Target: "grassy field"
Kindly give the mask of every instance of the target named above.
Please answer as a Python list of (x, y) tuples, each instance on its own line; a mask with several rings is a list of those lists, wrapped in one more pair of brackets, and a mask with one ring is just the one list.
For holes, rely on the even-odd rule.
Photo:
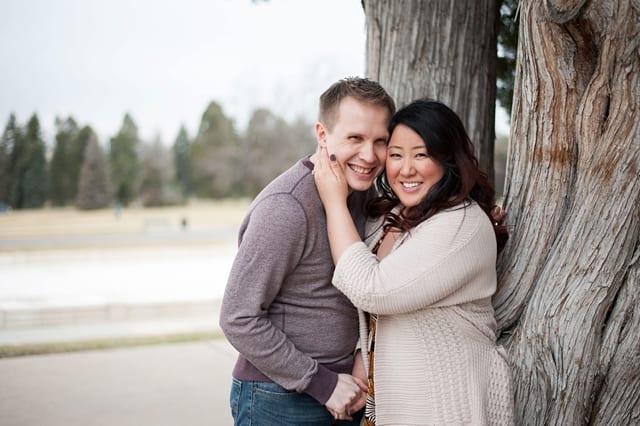
[(29, 210), (16, 210), (0, 214), (0, 239), (75, 235), (125, 234), (144, 232), (150, 228), (181, 229), (183, 219), (187, 221), (188, 229), (210, 229), (228, 226), (238, 227), (249, 205), (250, 200), (222, 200), (220, 201), (195, 201), (183, 206), (151, 208), (124, 207), (118, 215), (114, 209), (107, 209), (91, 211), (83, 211), (72, 208), (48, 208)]
[(34, 344), (12, 345), (0, 345), (0, 358), (6, 358), (22, 356), (29, 356), (56, 353), (76, 352), (90, 350), (100, 350), (158, 344), (168, 344), (218, 339), (224, 338), (222, 332), (218, 331), (210, 332), (197, 332), (146, 336), (99, 339), (78, 341)]

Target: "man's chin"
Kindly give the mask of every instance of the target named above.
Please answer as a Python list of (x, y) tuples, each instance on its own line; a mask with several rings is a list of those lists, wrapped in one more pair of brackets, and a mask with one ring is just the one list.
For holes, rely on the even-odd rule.
[(347, 181), (349, 186), (350, 191), (366, 191), (372, 186), (373, 182), (373, 180), (367, 180), (355, 179), (351, 179)]

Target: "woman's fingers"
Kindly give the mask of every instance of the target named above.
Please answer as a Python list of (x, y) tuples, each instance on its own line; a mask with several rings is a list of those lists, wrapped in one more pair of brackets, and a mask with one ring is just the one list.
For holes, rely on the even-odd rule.
[(325, 147), (322, 147), (317, 155), (314, 159), (314, 178), (318, 192), (324, 204), (334, 205), (335, 203), (339, 203), (348, 196), (348, 186), (344, 171), (334, 155), (330, 155)]
[(327, 161), (326, 159), (327, 155), (325, 147), (321, 146), (318, 151), (317, 153), (315, 165), (314, 169), (316, 173), (322, 173), (325, 169)]
[(500, 207), (496, 205), (495, 205), (490, 212), (491, 219), (495, 226), (496, 225), (502, 225), (507, 215), (506, 211), (504, 210)]
[(329, 166), (337, 180), (340, 181), (342, 180), (343, 174), (339, 164), (336, 160), (336, 158), (334, 154), (330, 154), (328, 157), (329, 161)]
[[(326, 147), (321, 147), (317, 156), (317, 160), (314, 168), (315, 172), (320, 174), (325, 173), (329, 171), (333, 172), (333, 175), (340, 176), (336, 171), (334, 167), (334, 162), (337, 166), (337, 161), (331, 161), (330, 156), (327, 151)], [(331, 158), (332, 156), (335, 160), (335, 156), (331, 153)]]

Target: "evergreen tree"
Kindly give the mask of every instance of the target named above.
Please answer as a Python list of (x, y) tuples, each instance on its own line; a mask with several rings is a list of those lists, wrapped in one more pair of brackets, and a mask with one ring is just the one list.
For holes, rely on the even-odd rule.
[[(13, 116), (12, 116), (5, 132), (9, 134), (12, 139), (12, 148), (10, 153), (9, 170), (10, 177), (9, 198), (9, 203), (12, 207), (17, 209), (22, 208), (23, 202), (23, 198), (22, 183), (25, 166), (27, 162), (27, 146), (24, 135), (23, 130), (19, 125)], [(9, 125), (12, 128), (9, 130)]]
[(3, 138), (0, 142), (0, 204), (4, 206), (5, 204), (8, 205), (9, 197), (9, 193), (10, 177), (9, 168), (10, 152)]
[(126, 206), (134, 199), (137, 191), (139, 167), (137, 152), (139, 142), (138, 133), (138, 129), (133, 120), (128, 114), (125, 114), (121, 128), (117, 135), (111, 139), (109, 154), (113, 187), (115, 191), (115, 197), (118, 202)]
[(30, 153), (28, 166), (26, 170), (24, 183), (25, 199), (24, 208), (39, 208), (43, 206), (47, 198), (48, 184), (47, 174), (46, 147), (41, 135), (41, 129), (37, 115), (34, 114), (27, 124), (25, 135), (29, 145)]
[(13, 152), (17, 144), (19, 147), (21, 143), (15, 142), (22, 137), (21, 130), (17, 124), (16, 119), (14, 114), (11, 114), (7, 123), (0, 142), (0, 203), (11, 205), (11, 194), (13, 166)]
[(15, 138), (11, 158), (11, 175), (10, 204), (18, 209), (25, 208), (38, 208), (43, 206), (46, 199), (47, 187), (47, 176), (45, 152), (45, 145), (42, 139), (39, 121), (35, 113), (27, 124), (25, 134)]
[(49, 180), (50, 184), (49, 199), (54, 205), (63, 206), (75, 199), (77, 183), (77, 175), (72, 174), (72, 169), (79, 169), (81, 162), (77, 162), (70, 154), (72, 144), (78, 135), (78, 128), (77, 124), (73, 118), (69, 117), (64, 120), (57, 118), (55, 122), (57, 130), (55, 138), (55, 144), (49, 170)]
[(500, 105), (507, 110), (510, 116), (512, 105), (514, 88), (516, 57), (518, 38), (518, 25), (517, 14), (518, 0), (503, 0), (499, 2), (498, 25), (498, 45), (496, 85), (497, 89), (496, 97)]
[(317, 143), (312, 124), (299, 117), (289, 126), (289, 130), (287, 133), (288, 140), (287, 145), (287, 152), (289, 156), (289, 159), (294, 161), (307, 155), (315, 153)]
[(143, 144), (140, 157), (141, 171), (140, 187), (139, 196), (144, 206), (159, 206), (172, 204), (176, 204), (179, 200), (179, 196), (178, 192), (173, 184), (175, 177), (174, 169), (170, 151), (162, 144), (160, 138), (156, 138), (152, 144)]
[(106, 156), (99, 144), (96, 136), (91, 129), (87, 127), (88, 131), (90, 131), (80, 171), (78, 182), (78, 189), (76, 201), (76, 206), (80, 209), (97, 209), (107, 207), (112, 198), (111, 182), (109, 172)]
[(239, 153), (238, 138), (234, 126), (233, 121), (226, 117), (220, 105), (215, 102), (211, 102), (203, 114), (198, 133), (192, 147), (193, 184), (195, 193), (199, 196), (217, 198), (230, 196), (237, 192), (238, 183), (241, 175), (238, 165)]
[(175, 172), (175, 177), (176, 183), (181, 192), (183, 199), (186, 199), (191, 193), (191, 159), (190, 155), (191, 149), (191, 143), (184, 125), (181, 127), (173, 145), (173, 152)]
[[(244, 194), (253, 198), (268, 183), (279, 174), (295, 162), (298, 158), (298, 148), (293, 142), (292, 128), (281, 118), (275, 115), (266, 109), (257, 109), (253, 113), (249, 121), (243, 143), (244, 151), (241, 156), (243, 161), (244, 175), (242, 181), (244, 185)], [(272, 155), (275, 151), (279, 155)]]
[(83, 126), (77, 133), (76, 137), (71, 140), (71, 144), (69, 150), (70, 165), (69, 170), (72, 192), (72, 199), (76, 199), (77, 195), (80, 172), (84, 160), (85, 150), (91, 138), (97, 138), (93, 129), (89, 126)]

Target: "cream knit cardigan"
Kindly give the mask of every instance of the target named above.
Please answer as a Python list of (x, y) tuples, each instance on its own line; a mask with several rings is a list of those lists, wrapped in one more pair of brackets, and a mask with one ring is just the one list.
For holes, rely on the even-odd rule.
[(343, 254), (336, 266), (333, 282), (359, 309), (361, 349), (367, 366), (368, 332), (363, 311), (378, 313), (374, 374), (377, 425), (513, 425), (513, 396), (510, 371), (504, 350), (496, 346), (496, 325), (491, 299), (496, 289), (496, 241), (490, 220), (477, 204), (471, 203), (438, 213), (398, 239), (389, 255), (380, 262), (370, 248), (382, 235), (379, 222), (369, 224), (368, 234), (376, 230), (367, 241), (353, 244)]

